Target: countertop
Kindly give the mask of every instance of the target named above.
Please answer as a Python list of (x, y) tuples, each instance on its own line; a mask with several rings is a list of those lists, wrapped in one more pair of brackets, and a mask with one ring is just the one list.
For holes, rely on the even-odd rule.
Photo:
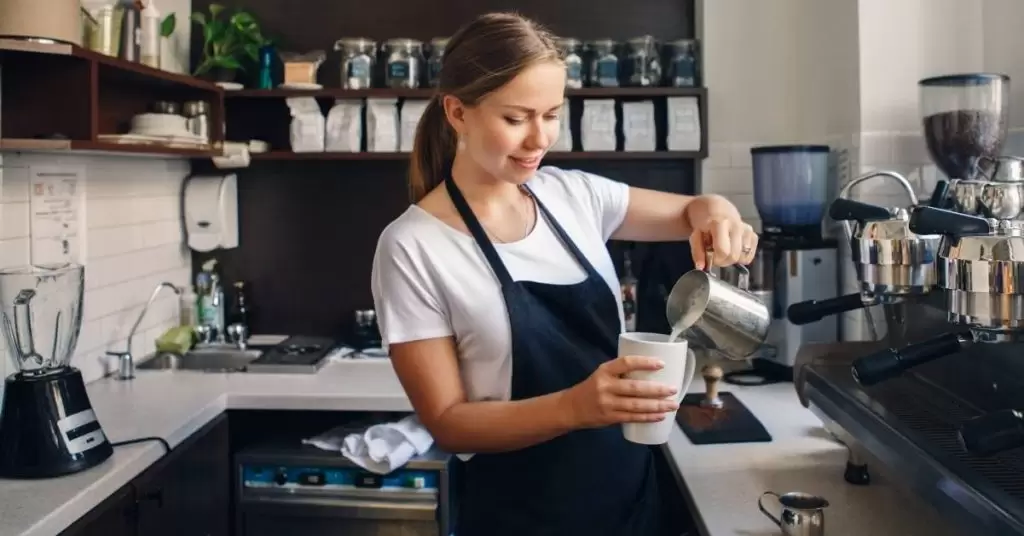
[[(828, 536), (952, 535), (935, 512), (915, 498), (903, 496), (875, 470), (870, 487), (851, 486), (842, 479), (847, 450), (827, 435), (819, 420), (799, 403), (792, 383), (753, 387), (724, 386), (756, 414), (774, 438), (771, 443), (696, 446), (676, 427), (667, 446), (670, 461), (678, 467), (704, 536), (768, 536), (780, 532), (757, 508), (757, 500), (763, 491), (803, 491), (823, 495), (831, 504), (826, 513)], [(344, 411), (408, 411), (412, 409), (387, 360), (334, 360), (314, 375), (293, 375), (140, 370), (133, 381), (120, 381), (110, 378), (91, 383), (87, 388), (94, 408), (108, 437), (114, 442), (156, 435), (176, 446), (226, 409), (306, 409)], [(55, 536), (165, 454), (158, 441), (115, 448), (115, 455), (99, 466), (67, 477), (33, 481), (0, 480), (0, 536)], [(703, 392), (704, 386), (699, 376), (690, 387), (690, 392)]]

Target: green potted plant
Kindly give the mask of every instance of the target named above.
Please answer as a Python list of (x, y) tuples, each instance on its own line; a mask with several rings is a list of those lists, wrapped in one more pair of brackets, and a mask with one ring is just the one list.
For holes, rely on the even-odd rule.
[(229, 14), (223, 5), (211, 4), (208, 9), (209, 13), (195, 12), (191, 14), (191, 20), (202, 28), (203, 44), (199, 62), (193, 73), (194, 76), (206, 78), (221, 82), (229, 82), (235, 79), (238, 70), (244, 70), (244, 61), (258, 62), (258, 49), (266, 43), (258, 23), (250, 13), (239, 9)]

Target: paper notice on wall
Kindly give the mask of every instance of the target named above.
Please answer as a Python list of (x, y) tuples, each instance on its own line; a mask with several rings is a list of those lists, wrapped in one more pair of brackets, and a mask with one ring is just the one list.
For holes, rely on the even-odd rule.
[(76, 263), (85, 264), (85, 213), (84, 170), (78, 167), (56, 166), (33, 166), (29, 168), (30, 188), (30, 252), (32, 264)]

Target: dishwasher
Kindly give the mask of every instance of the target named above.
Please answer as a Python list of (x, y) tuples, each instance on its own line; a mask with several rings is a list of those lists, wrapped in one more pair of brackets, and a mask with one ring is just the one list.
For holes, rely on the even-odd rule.
[(450, 455), (434, 448), (387, 475), (380, 475), (366, 470), (336, 452), (326, 451), (297, 440), (291, 442), (253, 445), (235, 454), (236, 478), (236, 535), (247, 536), (451, 536), (455, 533), (454, 490)]

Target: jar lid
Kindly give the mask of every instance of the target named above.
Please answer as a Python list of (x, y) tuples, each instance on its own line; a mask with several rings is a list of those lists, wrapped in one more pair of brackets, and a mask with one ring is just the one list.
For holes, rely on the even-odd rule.
[(423, 46), (421, 41), (409, 38), (393, 38), (386, 41), (386, 46), (396, 48), (418, 48)]

